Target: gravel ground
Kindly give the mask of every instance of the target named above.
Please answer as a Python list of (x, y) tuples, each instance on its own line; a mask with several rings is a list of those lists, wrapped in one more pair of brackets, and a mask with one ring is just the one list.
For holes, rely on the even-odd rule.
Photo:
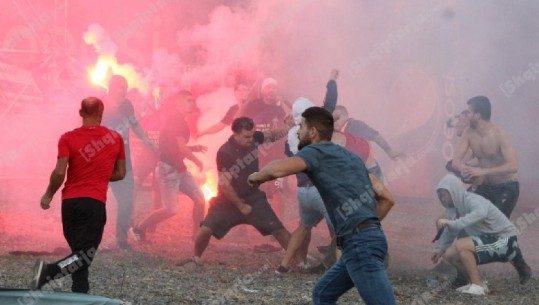
[[(113, 235), (115, 213), (113, 204), (109, 204), (109, 219), (101, 249), (91, 268), (91, 293), (123, 300), (132, 304), (250, 304), (284, 305), (289, 304), (311, 304), (310, 298), (311, 290), (319, 275), (294, 272), (278, 277), (273, 271), (285, 252), (259, 254), (253, 252), (253, 245), (272, 241), (250, 230), (242, 237), (237, 230), (220, 241), (213, 240), (204, 257), (204, 266), (198, 267), (192, 264), (180, 265), (181, 260), (192, 255), (193, 244), (190, 238), (190, 207), (186, 207), (181, 213), (158, 227), (155, 233), (149, 234), (150, 242), (134, 244), (134, 251), (130, 252), (113, 249), (114, 240)], [(488, 282), (490, 294), (479, 297), (462, 295), (446, 287), (453, 274), (434, 273), (430, 259), (432, 248), (433, 218), (442, 211), (436, 205), (430, 204), (426, 210), (424, 204), (404, 200), (397, 205), (384, 222), (384, 227), (390, 243), (391, 260), (389, 274), (399, 304), (419, 304), (528, 305), (539, 304), (539, 286), (535, 277), (525, 286), (518, 284), (518, 276), (509, 264), (496, 263), (480, 267), (481, 274)], [(25, 288), (29, 286), (33, 264), (38, 256), (50, 261), (59, 259), (67, 250), (62, 237), (59, 210), (25, 212), (24, 218), (19, 210), (7, 209), (0, 215), (0, 288)], [(536, 250), (539, 243), (539, 225), (534, 221), (530, 221), (529, 226), (518, 236), (526, 258), (533, 269), (537, 270), (539, 255)], [(312, 254), (317, 255), (315, 246), (328, 243), (324, 226), (320, 226), (313, 231)], [(356, 291), (351, 291), (341, 298), (338, 304), (363, 304)], [(437, 279), (441, 285), (432, 289), (427, 286), (427, 279)], [(59, 290), (69, 291), (71, 279), (65, 278)], [(292, 230), (297, 220), (292, 216), (284, 224)], [(137, 208), (137, 217), (148, 208), (140, 204)], [(517, 217), (531, 210), (521, 209), (513, 213)], [(31, 255), (30, 251), (54, 252), (54, 254), (35, 253)], [(286, 215), (292, 215), (296, 212), (291, 207)], [(14, 255), (12, 251), (20, 251), (24, 254)]]

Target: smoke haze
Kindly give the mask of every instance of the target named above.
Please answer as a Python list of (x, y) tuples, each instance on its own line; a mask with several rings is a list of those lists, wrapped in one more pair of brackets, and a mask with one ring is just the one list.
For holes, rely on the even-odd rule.
[[(488, 95), (493, 105), (492, 121), (506, 129), (513, 137), (520, 166), (521, 196), (519, 206), (536, 207), (533, 199), (539, 196), (535, 183), (539, 177), (533, 166), (539, 162), (539, 150), (535, 136), (539, 131), (536, 80), (539, 76), (539, 2), (530, 0), (514, 2), (504, 1), (331, 1), (313, 0), (237, 1), (135, 0), (127, 2), (103, 1), (0, 1), (2, 9), (0, 13), (0, 119), (2, 127), (0, 169), (2, 179), (0, 208), (31, 204), (35, 210), (55, 161), (57, 140), (62, 133), (79, 126), (78, 103), (87, 95), (103, 96), (106, 90), (92, 81), (89, 74), (95, 67), (100, 55), (114, 56), (117, 66), (111, 65), (103, 73), (103, 81), (113, 73), (128, 74), (133, 102), (141, 117), (151, 112), (167, 96), (181, 89), (193, 90), (201, 113), (197, 128), (203, 129), (220, 120), (228, 108), (235, 103), (232, 89), (236, 79), (241, 78), (253, 88), (253, 95), (257, 95), (262, 78), (273, 77), (278, 81), (280, 93), (290, 102), (303, 95), (320, 105), (325, 93), (325, 85), (333, 68), (340, 69), (338, 103), (347, 106), (352, 117), (361, 119), (380, 132), (394, 149), (406, 153), (409, 159), (399, 162), (391, 161), (378, 146), (376, 152), (390, 188), (397, 196), (415, 198), (434, 198), (434, 187), (445, 172), (444, 167), (457, 141), (451, 130), (443, 128), (447, 119), (465, 109), (467, 99), (477, 95)], [(211, 146), (203, 161), (209, 170), (215, 166), (215, 151), (231, 133), (228, 128), (218, 134), (200, 139), (197, 143)], [(160, 97), (154, 96), (157, 87)]]

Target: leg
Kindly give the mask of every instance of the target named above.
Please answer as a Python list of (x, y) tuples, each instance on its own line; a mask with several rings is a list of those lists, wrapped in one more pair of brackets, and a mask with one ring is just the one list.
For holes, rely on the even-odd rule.
[(119, 247), (124, 249), (129, 247), (127, 240), (127, 233), (131, 225), (131, 220), (133, 207), (134, 185), (133, 170), (129, 170), (123, 180), (111, 183), (110, 183), (112, 190), (117, 202), (118, 208), (116, 232), (117, 242)]
[(387, 253), (387, 243), (383, 231), (377, 227), (365, 228), (359, 232), (345, 236), (343, 243), (343, 252), (340, 261), (344, 262), (348, 273), (365, 304), (370, 305), (378, 304), (391, 305), (395, 305), (396, 303), (392, 288), (384, 266), (384, 260)]
[(352, 288), (354, 284), (350, 277), (343, 261), (340, 260), (330, 268), (319, 280), (314, 287), (312, 295), (314, 305), (328, 305), (335, 304), (339, 297)]
[(73, 282), (72, 287), (73, 292), (87, 293), (89, 289), (88, 274), (88, 268), (92, 262), (102, 237), (104, 227), (106, 220), (106, 212), (104, 203), (88, 198), (78, 198), (74, 199), (66, 200), (62, 203), (62, 219), (64, 230), (64, 234), (70, 246), (72, 253), (66, 257), (52, 264), (47, 264), (44, 269), (47, 281), (43, 282), (41, 286), (47, 282), (52, 280), (56, 280), (67, 275), (71, 274)]
[[(286, 248), (286, 252), (284, 257), (281, 262), (281, 266), (288, 268), (289, 264), (292, 259), (296, 254), (296, 253), (304, 259), (306, 257), (299, 251), (303, 244), (307, 236), (310, 235), (311, 229), (310, 227), (306, 227), (300, 224), (300, 225), (292, 234), (289, 240), (288, 246)], [(297, 262), (298, 263), (305, 262), (303, 261), (305, 260)], [(280, 240), (274, 235), (278, 241)]]
[(196, 237), (195, 242), (195, 256), (200, 258), (209, 244), (210, 239), (214, 232), (213, 232), (211, 228), (208, 227), (203, 225), (204, 226), (201, 226)]
[(218, 200), (222, 199), (217, 197), (212, 199), (206, 218), (202, 222), (195, 240), (195, 257), (199, 259), (204, 252), (208, 245), (212, 235), (216, 238), (220, 239), (225, 236), (230, 229), (237, 225), (245, 222), (245, 216), (231, 203)]
[(495, 204), (509, 219), (510, 216), (517, 203), (519, 196), (519, 183), (515, 181), (516, 182), (510, 182), (503, 185), (499, 198)]
[[(454, 244), (448, 248), (443, 256), (446, 261), (457, 269), (457, 280), (453, 281), (456, 283), (452, 286), (458, 286), (456, 288), (466, 285), (469, 281), (468, 275), (466, 270), (459, 257), (457, 248)], [(459, 278), (459, 275), (462, 275), (461, 278)]]
[(455, 247), (459, 258), (462, 265), (465, 269), (471, 283), (476, 285), (481, 286), (481, 280), (480, 278), (475, 255), (475, 247), (471, 237), (465, 237), (467, 238), (458, 239), (455, 243)]
[(303, 261), (297, 262), (300, 264), (302, 263), (306, 265), (308, 263), (307, 260), (308, 251), (311, 239), (312, 228), (310, 228), (303, 241), (303, 242), (298, 250), (298, 255)]
[(179, 190), (186, 194), (193, 202), (193, 213), (192, 217), (193, 221), (192, 226), (192, 237), (195, 238), (199, 227), (201, 223), (204, 218), (205, 208), (205, 201), (204, 196), (200, 188), (196, 182), (194, 178), (188, 171), (181, 173), (180, 179)]
[(282, 248), (286, 251), (291, 237), (290, 233), (284, 227), (282, 228), (281, 228), (272, 232), (271, 235), (278, 241)]
[(158, 172), (159, 192), (161, 196), (163, 207), (157, 210), (152, 211), (147, 217), (134, 227), (135, 233), (143, 234), (148, 227), (152, 227), (165, 220), (171, 217), (175, 214), (177, 206), (177, 197), (180, 181), (180, 174), (167, 164), (160, 162)]
[(175, 213), (166, 208), (162, 208), (153, 211), (138, 224), (134, 226), (134, 230), (138, 233), (143, 233), (150, 227), (156, 226), (159, 223), (175, 215)]
[(516, 236), (509, 238), (507, 249), (508, 247), (507, 257), (510, 258), (512, 257), (511, 263), (517, 271), (519, 275), (519, 280), (522, 285), (526, 284), (531, 278), (532, 272), (530, 267), (525, 261), (522, 254), (521, 250), (518, 245), (517, 238)]

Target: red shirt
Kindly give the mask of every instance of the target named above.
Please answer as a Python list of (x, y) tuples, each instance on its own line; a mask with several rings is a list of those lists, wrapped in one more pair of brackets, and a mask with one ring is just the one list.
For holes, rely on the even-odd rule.
[(354, 136), (346, 132), (342, 132), (342, 133), (346, 138), (346, 148), (360, 157), (363, 161), (364, 162), (366, 162), (369, 156), (370, 146), (369, 142), (365, 140), (362, 138)]
[(62, 200), (74, 198), (87, 197), (95, 199), (105, 203), (106, 199), (108, 184), (113, 172), (115, 164), (117, 160), (125, 160), (125, 152), (123, 140), (119, 133), (102, 126), (84, 126), (66, 133), (61, 136), (58, 146), (58, 158), (64, 157), (68, 158), (67, 178), (62, 193)]

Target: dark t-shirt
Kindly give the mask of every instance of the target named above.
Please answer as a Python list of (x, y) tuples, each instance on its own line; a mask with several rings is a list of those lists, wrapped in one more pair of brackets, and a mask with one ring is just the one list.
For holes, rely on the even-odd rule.
[(307, 166), (306, 173), (318, 190), (322, 198), (338, 237), (352, 233), (357, 225), (369, 219), (377, 219), (376, 203), (374, 195), (375, 194), (364, 163), (357, 155), (340, 146), (329, 141), (305, 146), (295, 156), (304, 160)]
[(180, 172), (186, 171), (186, 166), (184, 162), (185, 156), (181, 154), (178, 143), (177, 138), (183, 138), (187, 144), (190, 137), (190, 131), (184, 117), (178, 111), (169, 115), (164, 122), (159, 133), (160, 160), (170, 165)]
[(239, 109), (239, 107), (237, 104), (230, 107), (223, 118), (222, 118), (221, 122), (226, 125), (231, 125), (234, 119), (236, 114)]
[[(249, 147), (240, 146), (232, 136), (228, 140), (228, 141), (219, 148), (216, 158), (217, 168), (219, 172), (228, 172), (232, 174), (232, 186), (237, 195), (241, 198), (245, 198), (254, 193), (258, 192), (258, 189), (250, 186), (247, 182), (248, 176), (253, 173), (259, 171), (259, 164), (257, 148), (259, 144), (264, 143), (264, 137), (263, 133), (258, 131), (254, 133), (254, 139), (253, 144)], [(217, 198), (226, 201), (226, 198), (219, 189)]]
[[(258, 131), (264, 131), (280, 129), (284, 128), (284, 118), (286, 114), (280, 106), (266, 104), (261, 99), (252, 101), (245, 106), (244, 116), (252, 118), (255, 124), (255, 129)], [(284, 157), (282, 148), (285, 142), (284, 138), (274, 142), (264, 143), (260, 148), (260, 166), (264, 166), (271, 161), (280, 158)], [(267, 189), (269, 185), (263, 185)]]
[(260, 98), (259, 100), (255, 100), (246, 105), (244, 116), (251, 118), (254, 121), (256, 130), (261, 131), (265, 131), (273, 129), (282, 128), (283, 121), (286, 114), (283, 109), (279, 106), (275, 105), (271, 105), (264, 103)]
[(379, 133), (364, 122), (360, 120), (352, 119), (350, 119), (344, 131), (356, 137), (359, 137), (364, 139), (368, 141), (374, 141), (374, 140)]
[(114, 130), (118, 132), (122, 137), (124, 141), (125, 148), (126, 162), (126, 169), (132, 169), (131, 160), (129, 140), (129, 132), (130, 128), (138, 123), (135, 113), (133, 105), (131, 101), (127, 99), (125, 99), (117, 105), (110, 105), (108, 101), (104, 98), (105, 109), (102, 121), (102, 125)]

